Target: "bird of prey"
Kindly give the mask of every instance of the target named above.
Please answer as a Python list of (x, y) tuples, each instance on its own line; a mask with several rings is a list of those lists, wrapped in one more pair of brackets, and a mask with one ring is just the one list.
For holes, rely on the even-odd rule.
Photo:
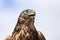
[(35, 17), (36, 14), (34, 10), (30, 9), (26, 9), (22, 11), (19, 16), (18, 19), (17, 23), (13, 31), (11, 36), (9, 36), (4, 40), (46, 40), (44, 36), (40, 31), (38, 32), (35, 27), (34, 25)]

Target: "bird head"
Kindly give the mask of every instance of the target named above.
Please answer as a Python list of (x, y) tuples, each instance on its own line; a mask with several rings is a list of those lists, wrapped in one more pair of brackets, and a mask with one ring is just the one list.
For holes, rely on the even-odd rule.
[(27, 17), (31, 18), (35, 18), (35, 11), (30, 9), (27, 9), (23, 11), (22, 14), (24, 14), (25, 17), (29, 16)]
[(28, 19), (34, 19), (35, 18), (35, 14), (36, 14), (34, 10), (28, 9), (26, 9), (22, 11), (18, 19), (18, 20), (22, 21), (26, 21)]

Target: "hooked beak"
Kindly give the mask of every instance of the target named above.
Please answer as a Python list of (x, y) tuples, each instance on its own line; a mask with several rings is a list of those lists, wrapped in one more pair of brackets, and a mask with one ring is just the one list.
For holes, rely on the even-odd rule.
[(31, 16), (35, 16), (35, 11), (33, 9), (32, 12), (29, 14), (27, 15)]
[(31, 13), (29, 16), (31, 17), (29, 18), (35, 18), (35, 13)]

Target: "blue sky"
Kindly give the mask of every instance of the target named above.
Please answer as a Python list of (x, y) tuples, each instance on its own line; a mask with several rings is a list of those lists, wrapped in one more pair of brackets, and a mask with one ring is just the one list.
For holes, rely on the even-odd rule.
[(59, 36), (60, 38), (60, 0), (0, 0), (0, 40), (4, 40), (4, 37), (7, 35), (11, 35), (12, 32), (16, 24), (18, 17), (22, 10), (27, 9), (33, 9), (37, 12), (36, 13), (35, 26), (37, 30), (42, 32), (46, 38), (48, 40), (60, 40)]

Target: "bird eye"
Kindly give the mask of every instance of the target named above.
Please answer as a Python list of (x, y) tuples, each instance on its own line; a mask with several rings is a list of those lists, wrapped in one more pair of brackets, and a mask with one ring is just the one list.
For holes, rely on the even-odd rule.
[(28, 10), (25, 11), (28, 13)]

